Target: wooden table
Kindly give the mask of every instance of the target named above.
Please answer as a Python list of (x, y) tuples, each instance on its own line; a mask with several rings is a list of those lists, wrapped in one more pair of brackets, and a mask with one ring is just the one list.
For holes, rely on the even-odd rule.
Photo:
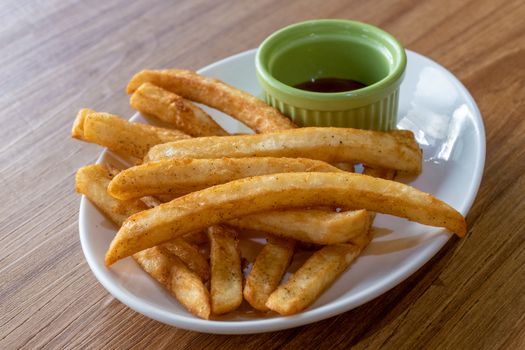
[[(9, 0), (0, 4), (0, 199), (0, 348), (158, 348), (329, 348), (441, 348), (464, 349), (525, 348), (525, 20), (524, 1), (357, 1), (177, 1), (130, 2), (126, 1), (71, 1), (52, 0), (44, 2)], [(84, 259), (78, 237), (78, 213), (80, 196), (73, 191), (75, 169), (94, 161), (100, 152), (98, 147), (73, 141), (68, 137), (72, 121), (78, 109), (87, 106), (125, 116), (133, 115), (123, 88), (132, 74), (144, 67), (183, 67), (195, 69), (230, 55), (255, 47), (269, 34), (282, 26), (308, 18), (353, 18), (377, 25), (397, 36), (406, 47), (435, 59), (456, 74), (472, 93), (483, 115), (487, 133), (487, 157), (484, 178), (476, 201), (468, 216), (469, 232), (467, 239), (451, 239), (438, 255), (405, 282), (380, 297), (352, 311), (321, 322), (281, 332), (244, 336), (225, 336), (201, 334), (170, 327), (144, 317), (118, 302), (97, 282)]]

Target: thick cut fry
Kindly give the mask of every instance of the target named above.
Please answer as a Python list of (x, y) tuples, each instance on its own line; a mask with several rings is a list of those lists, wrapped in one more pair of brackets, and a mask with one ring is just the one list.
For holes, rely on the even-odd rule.
[(325, 210), (309, 209), (302, 210), (289, 210), (265, 212), (246, 216), (228, 221), (229, 225), (239, 228), (252, 230), (270, 233), (277, 236), (288, 238), (292, 238), (299, 241), (324, 245), (329, 244), (344, 243), (357, 236), (367, 232), (369, 225), (370, 219), (366, 210), (362, 210), (338, 212)]
[(185, 234), (199, 230), (209, 226), (247, 215), (266, 211), (297, 207), (329, 206), (350, 209), (364, 208), (368, 210), (402, 217), (424, 224), (446, 228), (462, 237), (466, 232), (466, 224), (462, 215), (453, 208), (433, 196), (401, 183), (353, 173), (315, 173), (289, 173), (259, 176), (237, 180), (192, 193), (156, 207), (131, 216), (123, 225), (113, 240), (106, 255), (105, 261), (108, 266), (122, 258)]
[(113, 176), (108, 168), (99, 164), (95, 164), (82, 167), (76, 172), (76, 191), (83, 194), (113, 222), (120, 227), (125, 220), (130, 216), (141, 211), (148, 209), (148, 206), (138, 199), (123, 201), (116, 199), (110, 196), (107, 191), (108, 186)]
[(178, 257), (194, 272), (204, 281), (208, 281), (210, 274), (210, 269), (209, 265), (207, 261), (202, 255), (196, 247), (189, 243), (184, 239), (175, 239), (171, 241), (163, 244), (161, 247), (165, 249), (170, 253)]
[(338, 244), (327, 246), (316, 252), (305, 262), (303, 266), (293, 274), (287, 282), (277, 288), (269, 297), (265, 305), (270, 309), (277, 312), (282, 315), (290, 315), (295, 314), (303, 310), (313, 303), (323, 291), (327, 289), (351, 264), (358, 256), (362, 248), (349, 244)]
[(209, 318), (211, 308), (210, 303), (209, 293), (199, 276), (190, 270), (186, 266), (180, 259), (166, 251), (160, 247), (154, 247), (134, 254), (134, 257), (138, 264), (149, 274), (159, 282), (175, 296), (177, 300), (193, 314), (201, 318), (205, 319)]
[(244, 297), (256, 310), (267, 311), (268, 309), (265, 304), (271, 293), (277, 288), (289, 265), (293, 256), (295, 243), (293, 240), (287, 240), (269, 237), (267, 243), (258, 255), (254, 264), (247, 278), (243, 292)]
[(184, 235), (184, 240), (191, 244), (198, 245), (204, 244), (208, 242), (208, 238), (207, 233), (203, 230), (192, 233)]
[(363, 174), (367, 175), (384, 179), (392, 180), (394, 179), (396, 175), (396, 171), (391, 169), (377, 168), (373, 168), (366, 166), (364, 168)]
[(264, 134), (198, 138), (167, 143), (153, 147), (148, 153), (146, 160), (151, 161), (172, 158), (215, 158), (228, 157), (232, 158), (253, 157), (286, 157), (295, 158), (300, 157), (320, 160), (330, 163), (362, 163), (372, 166), (391, 169), (402, 170), (408, 173), (418, 174), (421, 169), (422, 155), (412, 133), (403, 131), (381, 132), (347, 128), (309, 127)]
[(198, 276), (179, 261), (171, 268), (171, 279), (170, 290), (175, 296), (180, 303), (184, 306), (193, 314), (204, 319), (208, 319), (211, 311), (210, 298), (209, 292)]
[[(209, 293), (197, 274), (189, 270), (181, 260), (167, 250), (158, 247), (154, 247), (137, 253), (132, 256), (142, 268), (166, 288), (192, 313), (202, 318), (209, 319), (210, 309)], [(77, 191), (82, 193), (102, 211), (112, 221), (119, 227), (127, 216), (145, 209), (146, 205), (139, 200), (127, 201), (120, 201), (111, 197), (106, 190), (112, 175), (110, 170), (101, 165), (89, 165), (78, 170), (76, 177), (76, 183)], [(183, 240), (176, 240), (177, 242), (166, 242), (168, 248), (184, 258), (188, 264), (196, 256), (192, 254), (180, 254), (179, 250), (184, 250), (184, 241), (181, 249), (174, 249)]]
[(111, 182), (108, 189), (109, 193), (116, 198), (121, 199), (139, 198), (144, 196), (168, 193), (183, 194), (246, 177), (269, 174), (293, 172), (337, 172), (341, 170), (324, 162), (310, 159), (292, 158), (252, 157), (246, 158), (191, 159), (168, 159), (144, 164), (126, 169), (118, 174)]
[[(338, 212), (328, 209), (306, 209), (269, 211), (250, 215), (228, 221), (228, 225), (238, 228), (269, 233), (279, 237), (294, 239), (304, 243), (309, 243), (315, 245), (324, 245), (348, 242), (353, 238), (367, 231), (371, 220), (369, 216), (372, 213), (365, 210), (346, 211)], [(207, 236), (201, 231), (198, 233), (185, 235), (184, 238), (189, 242), (197, 244), (201, 244), (207, 241)], [(168, 202), (179, 196), (173, 196), (169, 195), (160, 202)]]
[(133, 94), (130, 99), (130, 105), (135, 109), (145, 114), (153, 116), (161, 120), (171, 124), (176, 128), (194, 137), (199, 136), (228, 135), (228, 133), (223, 129), (205, 112), (191, 102), (171, 92), (149, 83), (144, 83)]
[[(348, 242), (353, 238), (366, 232), (373, 218), (368, 215), (373, 214), (365, 210), (345, 211), (337, 212), (328, 208), (323, 210), (319, 209), (306, 209), (270, 211), (246, 216), (228, 221), (228, 225), (241, 229), (264, 232), (285, 238), (295, 239), (303, 243), (309, 243), (315, 246)], [(207, 241), (207, 237), (201, 230), (199, 233), (184, 235), (186, 241), (197, 244), (201, 244)], [(163, 198), (162, 202), (168, 202), (179, 196), (168, 196), (168, 198)]]
[(167, 252), (162, 250), (158, 247), (153, 247), (134, 254), (134, 258), (144, 271), (145, 271), (149, 274), (169, 291), (170, 287), (171, 268), (173, 260), (173, 256)]
[(261, 100), (247, 93), (237, 89), (218, 80), (202, 76), (192, 71), (173, 69), (169, 70), (144, 70), (138, 73), (132, 78), (127, 87), (127, 93), (134, 93), (143, 83), (148, 82), (179, 95), (187, 99), (204, 104), (219, 110), (235, 118), (257, 132), (268, 132), (296, 127), (293, 123), (276, 109), (270, 106)]
[(242, 302), (242, 276), (240, 254), (238, 246), (238, 241), (237, 234), (234, 230), (221, 226), (213, 226), (208, 229), (210, 244), (210, 253), (211, 275), (210, 285), (211, 299), (211, 308), (213, 313), (219, 315), (235, 310)]
[(80, 140), (84, 140), (84, 124), (86, 116), (92, 113), (96, 113), (97, 112), (91, 109), (85, 108), (79, 111), (74, 121), (74, 123), (72, 128), (71, 135), (72, 137)]
[(350, 163), (337, 163), (333, 165), (341, 170), (343, 170), (349, 172), (355, 172), (354, 164)]
[(152, 146), (159, 144), (182, 139), (191, 137), (190, 136), (178, 130), (161, 128), (149, 125), (137, 123), (132, 123), (119, 117), (106, 113), (99, 113), (86, 109), (80, 111), (75, 120), (72, 132), (72, 137), (88, 142), (95, 143), (108, 148), (119, 155), (126, 157), (131, 157), (142, 160)]

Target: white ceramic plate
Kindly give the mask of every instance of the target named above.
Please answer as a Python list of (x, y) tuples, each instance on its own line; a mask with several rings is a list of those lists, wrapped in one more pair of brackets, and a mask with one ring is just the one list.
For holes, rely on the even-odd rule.
[[(310, 308), (297, 315), (286, 317), (257, 317), (253, 315), (242, 314), (219, 320), (203, 320), (191, 315), (157, 283), (152, 279), (130, 258), (124, 259), (108, 269), (104, 266), (104, 255), (116, 231), (114, 227), (84, 196), (81, 201), (79, 224), (81, 244), (87, 261), (97, 279), (116, 298), (138, 312), (164, 323), (186, 329), (209, 333), (240, 334), (273, 331), (299, 326), (340, 314), (365, 303), (394, 287), (417, 270), (437, 253), (451, 235), (442, 229), (428, 227), (390, 216), (378, 215), (374, 225), (380, 229), (373, 241), (349, 270), (344, 273)], [(483, 170), (485, 155), (485, 135), (481, 115), (472, 97), (461, 83), (448, 71), (436, 63), (414, 52), (408, 51), (408, 64), (405, 78), (402, 84), (398, 126), (415, 132), (424, 153), (423, 173), (417, 178), (405, 181), (418, 188), (435, 195), (466, 215), (472, 204), (479, 186)], [(222, 60), (200, 70), (201, 74), (218, 78), (234, 86), (258, 96), (262, 94), (256, 79), (254, 63), (255, 49)], [(247, 131), (245, 127), (227, 116), (214, 110), (206, 109), (229, 132)], [(243, 253), (251, 258), (255, 256), (259, 241), (254, 239), (242, 247)], [(103, 152), (98, 162), (107, 161), (109, 155)], [(144, 119), (139, 115), (134, 115), (133, 120)]]

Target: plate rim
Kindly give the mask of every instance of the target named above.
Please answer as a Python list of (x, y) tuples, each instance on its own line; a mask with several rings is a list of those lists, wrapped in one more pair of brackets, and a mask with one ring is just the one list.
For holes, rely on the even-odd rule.
[[(427, 252), (418, 255), (416, 261), (410, 265), (410, 268), (399, 271), (392, 281), (382, 288), (368, 288), (361, 292), (364, 296), (354, 303), (343, 300), (335, 300), (311, 310), (307, 310), (292, 316), (281, 316), (252, 320), (231, 321), (215, 320), (204, 320), (191, 315), (190, 316), (175, 314), (161, 309), (136, 296), (115, 284), (100, 271), (94, 258), (87, 251), (89, 243), (87, 242), (86, 215), (87, 198), (82, 195), (79, 211), (79, 233), (81, 245), (85, 259), (96, 278), (111, 295), (133, 310), (162, 323), (193, 331), (216, 334), (253, 334), (288, 329), (315, 322), (341, 314), (366, 303), (374, 299), (390, 290), (412, 275), (435, 256), (453, 234), (445, 235), (426, 248)], [(469, 103), (473, 110), (476, 132), (479, 136), (480, 146), (475, 163), (475, 175), (466, 195), (469, 199), (464, 204), (462, 208), (455, 208), (464, 215), (468, 213), (475, 199), (480, 186), (483, 174), (486, 154), (486, 142), (485, 129), (482, 115), (472, 95), (458, 78), (444, 67), (430, 58), (410, 50), (406, 49), (408, 55), (415, 55), (429, 61), (440, 68), (451, 79), (457, 84), (460, 92)], [(243, 56), (254, 55), (257, 49), (251, 49), (227, 57), (212, 63), (196, 71), (201, 73)], [(101, 163), (106, 154), (105, 148), (95, 162)], [(136, 112), (130, 119), (134, 118), (140, 113)], [(369, 293), (367, 289), (373, 289)]]

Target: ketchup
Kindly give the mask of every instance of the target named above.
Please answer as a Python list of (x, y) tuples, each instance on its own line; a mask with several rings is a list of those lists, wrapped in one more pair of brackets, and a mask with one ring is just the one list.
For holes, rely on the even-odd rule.
[(353, 80), (349, 79), (335, 78), (330, 77), (326, 78), (321, 78), (313, 79), (294, 85), (294, 87), (303, 90), (317, 92), (329, 93), (350, 91), (360, 89), (366, 87), (366, 85), (360, 82)]

